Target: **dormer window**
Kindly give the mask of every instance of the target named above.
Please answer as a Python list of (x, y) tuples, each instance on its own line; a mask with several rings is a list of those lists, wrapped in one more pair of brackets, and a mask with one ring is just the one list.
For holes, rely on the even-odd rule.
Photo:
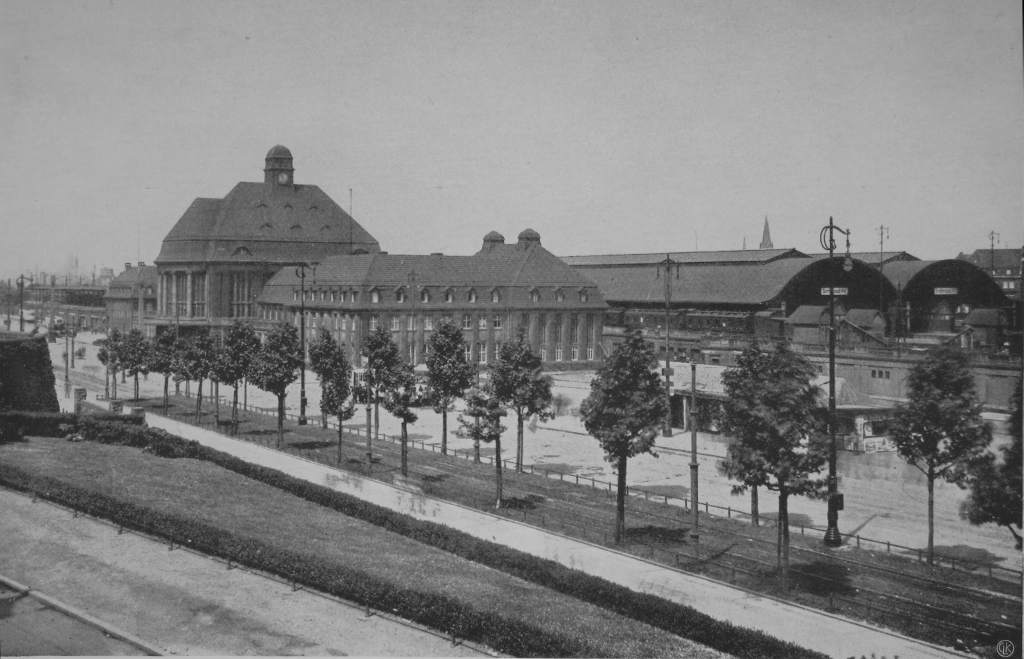
[(495, 304), (500, 303), (501, 299), (500, 293), (497, 289), (491, 290), (491, 303)]
[(469, 303), (476, 303), (477, 301), (477, 294), (475, 290), (476, 289), (470, 289), (470, 290), (468, 294), (468, 298), (467, 298)]
[(373, 289), (370, 293), (370, 302), (373, 304), (380, 304), (380, 294), (377, 289)]
[(531, 302), (536, 303), (540, 302), (540, 293), (538, 289), (535, 288), (530, 290), (530, 298)]
[(445, 289), (444, 297), (445, 303), (454, 303), (454, 293), (453, 289)]
[(584, 289), (579, 290), (579, 301), (583, 303), (584, 303), (588, 302), (589, 298), (588, 292)]
[(396, 292), (395, 297), (395, 301), (400, 304), (405, 303), (406, 301), (406, 293), (404, 288), (399, 288)]
[(560, 303), (564, 302), (565, 298), (564, 293), (561, 289), (557, 289), (555, 293), (555, 301), (559, 303)]
[(420, 292), (420, 303), (430, 303), (430, 297), (429, 293), (427, 289), (422, 289)]

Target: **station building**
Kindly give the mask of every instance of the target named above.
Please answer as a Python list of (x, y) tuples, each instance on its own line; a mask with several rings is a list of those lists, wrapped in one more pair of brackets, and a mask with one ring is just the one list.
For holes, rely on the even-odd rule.
[(129, 262), (125, 264), (124, 271), (112, 279), (104, 296), (107, 318), (110, 329), (117, 329), (123, 333), (135, 329), (144, 330), (145, 320), (155, 315), (157, 302), (157, 268), (139, 261), (136, 266)]
[(357, 367), (363, 365), (359, 349), (365, 336), (379, 327), (388, 328), (406, 359), (413, 365), (424, 364), (429, 336), (439, 323), (446, 320), (461, 328), (467, 344), (467, 362), (485, 364), (494, 360), (503, 343), (513, 340), (521, 329), (546, 368), (561, 370), (597, 368), (603, 358), (602, 343), (604, 314), (607, 307), (598, 287), (544, 248), (537, 232), (527, 228), (518, 235), (516, 243), (506, 244), (503, 236), (493, 230), (485, 236), (480, 250), (472, 255), (395, 255), (384, 253), (332, 256), (304, 272), (284, 267), (267, 284), (258, 300), (260, 321), (267, 323), (284, 321), (299, 324), (299, 314), (305, 314), (306, 341), (312, 340), (322, 328), (330, 331)]

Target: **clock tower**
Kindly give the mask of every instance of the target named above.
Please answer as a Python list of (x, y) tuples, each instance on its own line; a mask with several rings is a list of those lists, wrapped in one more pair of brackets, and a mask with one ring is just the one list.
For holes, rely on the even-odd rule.
[(265, 182), (267, 185), (282, 186), (291, 186), (294, 182), (293, 178), (294, 172), (292, 155), (288, 148), (281, 145), (276, 145), (269, 150), (265, 159)]

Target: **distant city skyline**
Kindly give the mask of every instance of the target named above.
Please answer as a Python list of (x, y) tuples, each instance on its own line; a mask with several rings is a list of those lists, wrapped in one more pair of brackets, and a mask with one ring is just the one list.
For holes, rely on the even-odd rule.
[(264, 154), (281, 143), (294, 153), (296, 182), (319, 185), (373, 235), (389, 253), (474, 253), (490, 229), (512, 238), (528, 226), (557, 255), (756, 248), (767, 215), (774, 247), (820, 253), (818, 231), (830, 218), (852, 231), (852, 251), (878, 251), (880, 226), (889, 227), (884, 248), (934, 260), (988, 247), (990, 231), (999, 234), (998, 248), (1024, 244), (1024, 97), (1020, 2), (557, 2), (292, 2), (286, 10), (272, 2), (44, 2), (7, 0), (0, 4), (1, 114), (6, 155), (0, 163), (5, 239), (0, 246), (0, 276), (38, 270), (59, 272), (76, 256), (81, 274), (156, 257), (162, 239), (196, 197), (224, 197), (238, 181), (261, 181)]

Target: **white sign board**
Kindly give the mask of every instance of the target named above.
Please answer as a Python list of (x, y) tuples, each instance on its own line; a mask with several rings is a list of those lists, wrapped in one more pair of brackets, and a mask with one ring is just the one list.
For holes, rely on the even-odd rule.
[[(833, 287), (832, 290), (834, 295), (839, 296), (844, 296), (848, 295), (848, 287)], [(821, 295), (826, 296), (830, 294), (830, 287), (822, 287), (821, 290)]]
[(951, 295), (958, 295), (958, 288), (954, 287), (935, 287), (934, 290), (934, 295), (938, 296)]

